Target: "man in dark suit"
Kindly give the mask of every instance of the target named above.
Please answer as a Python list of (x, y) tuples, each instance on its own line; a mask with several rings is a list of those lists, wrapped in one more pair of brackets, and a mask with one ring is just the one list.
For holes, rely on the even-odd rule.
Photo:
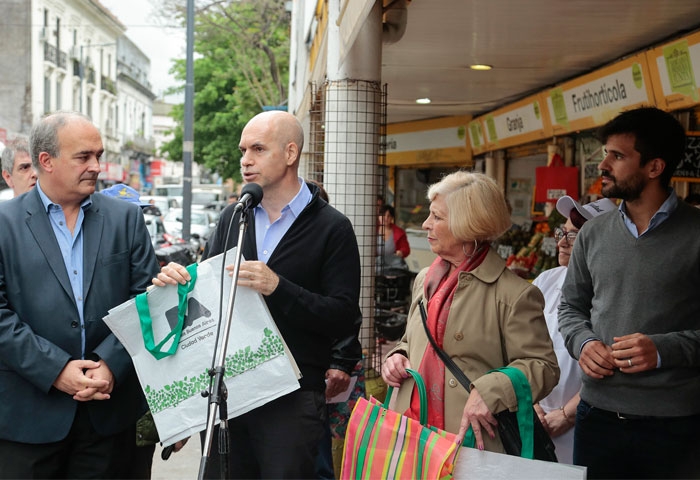
[(39, 175), (35, 190), (2, 204), (0, 212), (0, 316), (0, 478), (117, 478), (127, 476), (134, 452), (136, 419), (145, 411), (145, 402), (129, 355), (102, 320), (109, 310), (145, 290), (158, 267), (141, 211), (136, 205), (93, 193), (100, 170), (99, 160), (104, 150), (99, 132), (88, 118), (76, 113), (59, 112), (45, 117), (33, 128), (30, 140), (32, 161)]

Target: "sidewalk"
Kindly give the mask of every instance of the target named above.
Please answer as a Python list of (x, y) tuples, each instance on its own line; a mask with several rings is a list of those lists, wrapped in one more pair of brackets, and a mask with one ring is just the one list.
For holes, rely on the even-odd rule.
[(198, 433), (190, 439), (183, 449), (176, 453), (172, 453), (170, 457), (167, 461), (163, 461), (161, 457), (162, 446), (158, 445), (154, 454), (152, 470), (151, 480), (195, 480), (198, 476), (201, 459), (200, 439)]

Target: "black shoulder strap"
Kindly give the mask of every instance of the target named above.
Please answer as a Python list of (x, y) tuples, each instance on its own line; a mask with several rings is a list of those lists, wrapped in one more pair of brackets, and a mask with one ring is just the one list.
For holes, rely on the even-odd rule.
[(440, 348), (431, 334), (427, 325), (427, 314), (422, 299), (418, 303), (420, 311), (423, 325), (429, 341), (434, 350), (450, 371), (465, 389), (470, 393), (470, 386), (471, 382), (464, 372), (458, 367), (445, 351)]

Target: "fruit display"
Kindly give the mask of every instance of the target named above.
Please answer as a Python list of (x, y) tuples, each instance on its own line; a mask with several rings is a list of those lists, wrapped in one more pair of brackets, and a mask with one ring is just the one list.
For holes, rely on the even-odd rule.
[(556, 247), (556, 243), (551, 235), (551, 228), (547, 221), (534, 223), (531, 230), (521, 229), (514, 229), (507, 232), (498, 240), (497, 252), (506, 259), (506, 265), (514, 272), (525, 279), (532, 280), (542, 271), (558, 266)]
[(509, 258), (513, 254), (518, 252), (529, 243), (532, 235), (529, 229), (519, 228), (512, 228), (506, 232), (497, 240), (495, 248), (501, 257), (505, 260)]
[(511, 254), (506, 261), (506, 265), (513, 271), (524, 278), (529, 278), (530, 274), (537, 262), (538, 258), (537, 254), (544, 235), (543, 233), (537, 231), (530, 239), (527, 245), (519, 249), (516, 254)]
[(558, 266), (557, 248), (555, 239), (551, 236), (543, 237), (538, 254), (538, 259), (530, 272), (531, 278), (535, 278), (539, 274), (544, 271)]

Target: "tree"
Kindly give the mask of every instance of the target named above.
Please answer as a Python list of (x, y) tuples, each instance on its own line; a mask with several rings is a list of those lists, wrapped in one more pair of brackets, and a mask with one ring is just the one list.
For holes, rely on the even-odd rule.
[[(284, 105), (287, 98), (290, 17), (281, 0), (210, 1), (198, 1), (195, 18), (194, 103), (194, 160), (225, 178), (240, 180), (238, 142), (245, 123), (265, 106)], [(170, 113), (178, 124), (173, 131), (174, 139), (162, 146), (161, 151), (171, 159), (180, 160), (182, 156), (184, 105), (176, 105)], [(184, 23), (185, 2), (181, 0), (170, 0), (164, 3), (163, 16)], [(176, 60), (171, 71), (183, 84), (169, 93), (183, 92), (186, 71), (185, 60)]]

